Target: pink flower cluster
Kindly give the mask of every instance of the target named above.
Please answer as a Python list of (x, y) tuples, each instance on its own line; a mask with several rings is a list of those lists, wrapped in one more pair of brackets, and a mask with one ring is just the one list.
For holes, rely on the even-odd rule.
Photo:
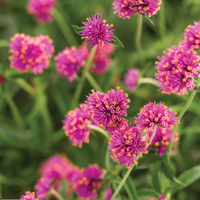
[(114, 14), (117, 12), (119, 17), (124, 19), (126, 18), (130, 19), (130, 18), (133, 13), (136, 15), (139, 13), (142, 14), (146, 13), (148, 17), (152, 17), (150, 16), (155, 15), (160, 8), (159, 5), (162, 3), (161, 0), (114, 0), (114, 3), (111, 5), (115, 6), (113, 7), (114, 11), (115, 9)]
[(43, 73), (44, 69), (47, 69), (49, 64), (49, 60), (52, 56), (52, 54), (54, 51), (54, 46), (52, 45), (53, 41), (47, 36), (45, 36), (41, 35), (37, 37), (32, 37), (28, 35), (27, 36), (23, 34), (16, 34), (12, 39), (11, 37), (10, 51), (12, 54), (9, 58), (11, 62), (11, 68), (15, 68), (17, 70), (22, 73), (29, 72), (29, 71), (35, 74), (35, 75), (38, 74)]
[(116, 91), (112, 89), (108, 93), (96, 92), (92, 91), (91, 95), (90, 93), (87, 99), (86, 104), (90, 107), (92, 115), (92, 118), (97, 125), (103, 128), (108, 129), (108, 131), (112, 130), (113, 127), (114, 129), (122, 124), (126, 123), (127, 121), (124, 117), (128, 116), (127, 115), (127, 111), (125, 111), (129, 108), (128, 104), (130, 101), (130, 99), (128, 99), (128, 94), (124, 93), (125, 92), (118, 87)]
[(64, 51), (59, 53), (55, 58), (56, 69), (59, 75), (62, 76), (63, 76), (69, 80), (70, 82), (74, 80), (75, 75), (80, 69), (82, 67), (85, 65), (85, 53), (80, 48), (78, 49), (74, 46), (70, 48), (69, 47), (65, 48), (65, 50)]
[(131, 68), (130, 70), (129, 68), (127, 75), (126, 73), (124, 82), (131, 91), (134, 91), (135, 90), (137, 86), (137, 82), (139, 78), (140, 74), (140, 70), (139, 70), (135, 68)]
[(111, 157), (119, 163), (121, 163), (121, 166), (127, 166), (127, 168), (132, 167), (133, 163), (135, 164), (133, 165), (137, 165), (137, 156), (141, 156), (142, 154), (147, 152), (146, 149), (146, 142), (142, 140), (141, 132), (138, 128), (133, 126), (124, 125), (114, 131), (111, 132), (111, 136), (109, 139), (109, 145), (110, 153)]
[(25, 191), (25, 195), (22, 195), (20, 199), (21, 200), (39, 200), (35, 197), (35, 193), (33, 191), (32, 193), (28, 191)]
[(27, 7), (27, 11), (29, 14), (33, 14), (36, 20), (42, 23), (51, 22), (53, 18), (52, 14), (54, 6), (55, 6), (56, 1), (54, 0), (29, 0)]
[(169, 50), (168, 54), (165, 50), (164, 52), (164, 56), (160, 57), (158, 57), (159, 61), (156, 61), (156, 65), (155, 67), (158, 71), (155, 75), (158, 82), (157, 83), (158, 86), (161, 87), (162, 93), (169, 94), (173, 93), (182, 94), (188, 94), (187, 89), (192, 90), (193, 90), (195, 85), (193, 79), (191, 78), (196, 77), (200, 77), (199, 73), (197, 72), (200, 70), (200, 66), (199, 62), (200, 58), (195, 51), (190, 52), (190, 51), (184, 49), (184, 46), (178, 45), (180, 46), (171, 46), (173, 47), (167, 50)]
[(174, 125), (179, 123), (179, 120), (174, 116), (178, 113), (174, 112), (172, 112), (171, 109), (164, 105), (165, 104), (161, 102), (158, 104), (155, 103), (157, 102), (152, 103), (152, 102), (147, 103), (144, 107), (140, 109), (140, 113), (138, 113), (138, 117), (135, 117), (135, 122), (140, 130), (151, 131), (153, 131), (155, 125), (159, 126), (160, 127), (173, 129)]
[[(154, 146), (156, 147), (156, 151), (158, 151), (159, 155), (162, 156), (166, 151), (167, 153), (167, 148), (171, 141), (172, 131), (173, 130), (165, 128), (157, 127), (156, 133), (152, 141), (149, 145), (150, 148), (150, 146)], [(148, 131), (146, 136), (146, 140), (147, 140), (151, 137), (152, 133), (152, 131)], [(178, 135), (178, 133), (177, 132), (174, 136), (173, 141), (177, 141), (179, 140)]]
[(72, 143), (72, 145), (82, 147), (83, 142), (88, 143), (89, 141), (90, 130), (86, 126), (92, 124), (92, 117), (89, 106), (86, 104), (82, 104), (81, 103), (80, 108), (76, 108), (76, 109), (67, 113), (66, 118), (67, 119), (63, 120), (63, 128), (65, 132), (65, 133), (69, 138), (69, 139)]
[(97, 44), (103, 45), (116, 40), (112, 39), (114, 38), (114, 29), (110, 29), (114, 26), (112, 24), (110, 25), (106, 24), (106, 20), (102, 18), (102, 16), (98, 13), (94, 15), (93, 14), (91, 18), (87, 18), (87, 21), (83, 22), (82, 22), (84, 26), (80, 27), (84, 30), (79, 31), (81, 36), (83, 40), (84, 38), (87, 42), (87, 46), (89, 44), (91, 44), (91, 48), (95, 46)]

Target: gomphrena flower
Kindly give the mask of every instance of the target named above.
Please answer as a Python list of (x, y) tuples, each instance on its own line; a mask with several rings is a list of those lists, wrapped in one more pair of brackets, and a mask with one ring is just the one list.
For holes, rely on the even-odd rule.
[(82, 176), (78, 183), (76, 190), (76, 194), (80, 197), (83, 198), (92, 199), (96, 199), (98, 195), (98, 189), (100, 188), (102, 180), (101, 180), (103, 176), (103, 170), (98, 167), (100, 166), (94, 165), (89, 165), (89, 167), (84, 170), (83, 171)]
[(44, 69), (47, 69), (49, 64), (49, 60), (52, 56), (53, 51), (54, 53), (54, 48), (52, 44), (54, 42), (47, 36), (45, 36), (41, 35), (37, 37), (32, 37), (28, 35), (27, 36), (23, 34), (15, 34), (15, 35), (12, 39), (11, 37), (10, 52), (13, 54), (8, 58), (10, 58), (11, 64), (11, 68), (15, 68), (17, 70), (22, 73), (29, 72), (29, 71), (35, 74), (35, 75), (38, 74), (43, 73)]
[(183, 45), (186, 50), (193, 50), (191, 51), (198, 50), (200, 47), (200, 21), (196, 22), (194, 22), (194, 25), (190, 25), (185, 29), (184, 36), (184, 40), (181, 41), (181, 45)]
[(23, 200), (37, 200), (39, 199), (35, 197), (35, 193), (33, 193), (35, 192), (25, 191), (25, 195), (22, 195), (20, 199)]
[(56, 2), (55, 0), (29, 0), (27, 7), (27, 12), (34, 15), (35, 19), (42, 23), (51, 22), (53, 19), (52, 13)]
[(134, 91), (135, 90), (137, 86), (137, 82), (139, 78), (140, 74), (140, 71), (139, 70), (135, 68), (131, 68), (130, 70), (129, 68), (127, 75), (126, 73), (124, 82), (131, 91)]
[(126, 18), (130, 19), (130, 18), (133, 13), (136, 15), (139, 13), (142, 14), (146, 13), (147, 16), (150, 17), (153, 15), (155, 15), (160, 8), (159, 5), (162, 3), (161, 0), (114, 0), (114, 3), (111, 5), (115, 6), (113, 7), (114, 11), (115, 9), (114, 14), (117, 13), (119, 17), (124, 19)]
[(112, 192), (111, 188), (106, 188), (105, 191), (105, 196), (103, 200), (110, 200), (112, 196)]
[(143, 131), (143, 130), (148, 131), (153, 131), (155, 125), (159, 126), (160, 127), (173, 129), (174, 125), (179, 123), (179, 120), (174, 116), (178, 113), (174, 112), (172, 112), (172, 110), (166, 106), (161, 102), (158, 104), (150, 102), (149, 103), (144, 106), (144, 107), (140, 109), (140, 113), (138, 113), (138, 117), (135, 117), (135, 122), (138, 128)]
[[(91, 71), (99, 75), (105, 73), (109, 65), (111, 60), (110, 57), (114, 51), (115, 50), (115, 46), (111, 44), (108, 43), (104, 45), (98, 45), (94, 57), (92, 61), (93, 63), (91, 67), (90, 68)], [(86, 43), (84, 43), (82, 47), (82, 49), (85, 53), (87, 60), (89, 56), (89, 55), (88, 51), (86, 47)]]
[(4, 75), (2, 74), (0, 74), (0, 85), (3, 85), (4, 84), (6, 80)]
[[(156, 151), (158, 151), (160, 156), (162, 156), (166, 151), (167, 153), (167, 148), (171, 141), (172, 131), (171, 129), (157, 127), (156, 133), (154, 137), (153, 138), (152, 142), (149, 144), (149, 148), (150, 146), (154, 146), (156, 147)], [(152, 131), (148, 131), (146, 136), (146, 140), (148, 140), (151, 136), (152, 135)], [(174, 136), (174, 137), (173, 141), (177, 141), (179, 140), (178, 135), (178, 133), (177, 132)]]
[(81, 67), (85, 65), (85, 53), (80, 49), (78, 49), (74, 46), (70, 47), (72, 48), (67, 47), (64, 51), (59, 53), (55, 58), (56, 69), (59, 75), (64, 77), (68, 79), (70, 82), (74, 80), (75, 74), (79, 71)]
[(112, 136), (109, 139), (109, 144), (108, 148), (109, 148), (111, 152), (110, 153), (111, 157), (119, 163), (121, 163), (121, 166), (127, 166), (127, 168), (132, 167), (133, 163), (135, 164), (133, 165), (137, 165), (137, 156), (141, 156), (143, 153), (147, 153), (146, 148), (146, 142), (142, 140), (141, 133), (141, 132), (138, 128), (133, 126), (124, 125), (112, 132)]
[(69, 138), (69, 139), (72, 143), (72, 145), (82, 147), (83, 142), (88, 143), (89, 141), (90, 130), (86, 126), (92, 124), (92, 120), (91, 117), (92, 117), (89, 106), (85, 104), (81, 104), (80, 107), (81, 108), (76, 108), (75, 110), (71, 111), (68, 112), (64, 121), (63, 119), (63, 129), (65, 132), (65, 133)]
[(91, 48), (95, 46), (96, 44), (100, 44), (103, 45), (116, 40), (113, 39), (114, 35), (114, 29), (110, 29), (114, 26), (112, 24), (110, 25), (106, 24), (106, 20), (98, 13), (94, 15), (93, 14), (91, 18), (87, 18), (87, 21), (83, 22), (82, 22), (84, 26), (80, 27), (84, 30), (80, 31), (79, 30), (81, 37), (82, 35), (82, 39), (84, 39), (87, 41), (87, 45), (90, 44), (91, 44)]
[(124, 117), (128, 116), (126, 111), (129, 107), (128, 104), (130, 101), (130, 99), (128, 99), (128, 94), (124, 93), (125, 92), (118, 87), (116, 91), (112, 89), (106, 93), (98, 92), (100, 91), (94, 92), (94, 90), (93, 89), (91, 95), (90, 93), (87, 99), (86, 104), (90, 107), (92, 115), (92, 118), (97, 125), (103, 128), (107, 128), (110, 129), (115, 128), (122, 124), (126, 123), (127, 121)]
[(158, 71), (155, 75), (156, 78), (158, 82), (157, 83), (158, 86), (161, 87), (162, 93), (168, 94), (172, 93), (183, 94), (188, 94), (187, 89), (192, 90), (193, 90), (195, 86), (194, 82), (192, 78), (194, 77), (198, 77), (200, 76), (198, 72), (200, 70), (200, 66), (199, 62), (200, 58), (195, 51), (190, 52), (190, 51), (185, 50), (184, 47), (179, 45), (180, 46), (171, 46), (173, 47), (167, 50), (169, 50), (168, 54), (165, 50), (164, 52), (164, 56), (160, 57), (158, 57), (159, 61), (156, 61), (156, 65), (155, 67)]

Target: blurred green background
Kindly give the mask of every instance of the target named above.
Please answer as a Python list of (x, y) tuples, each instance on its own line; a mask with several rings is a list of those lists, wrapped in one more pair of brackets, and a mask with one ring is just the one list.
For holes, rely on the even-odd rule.
[[(43, 74), (39, 75), (41, 88), (45, 93), (40, 95), (39, 101), (35, 101), (35, 99), (21, 88), (16, 79), (21, 78), (32, 84), (32, 80), (35, 76), (31, 74), (19, 74), (9, 68), (8, 51), (8, 47), (3, 47), (15, 33), (24, 33), (32, 36), (36, 36), (40, 34), (47, 35), (54, 41), (55, 49), (55, 55), (66, 47), (71, 45), (66, 40), (55, 19), (52, 23), (42, 25), (34, 21), (33, 16), (26, 13), (27, 0), (8, 0), (8, 3), (4, 4), (0, 2), (0, 47), (0, 73), (10, 77), (0, 89), (0, 184), (3, 198), (19, 198), (26, 190), (34, 191), (33, 187), (39, 177), (38, 168), (41, 162), (53, 155), (57, 153), (65, 153), (73, 163), (81, 167), (87, 167), (88, 164), (97, 163), (104, 168), (103, 156), (105, 151), (101, 145), (104, 139), (100, 134), (90, 136), (90, 143), (83, 145), (82, 149), (72, 146), (65, 135), (62, 129), (62, 121), (65, 115), (70, 109), (70, 102), (77, 83), (76, 81), (70, 83), (56, 74), (53, 58), (51, 61), (49, 69)], [(71, 25), (76, 25), (81, 26), (82, 22), (89, 16), (98, 12), (102, 14), (109, 24), (113, 23), (115, 31), (115, 35), (124, 43), (125, 48), (116, 48), (115, 52), (112, 57), (112, 61), (107, 72), (101, 76), (93, 75), (105, 92), (109, 89), (119, 86), (128, 93), (131, 101), (127, 119), (131, 122), (134, 122), (134, 117), (142, 106), (150, 101), (162, 102), (179, 113), (189, 97), (190, 92), (186, 95), (182, 96), (161, 94), (156, 86), (146, 84), (142, 84), (133, 92), (128, 91), (123, 83), (124, 75), (130, 67), (139, 68), (143, 76), (154, 78), (156, 57), (162, 55), (163, 50), (167, 50), (172, 45), (176, 45), (183, 37), (184, 30), (188, 25), (200, 20), (200, 0), (164, 0), (160, 10), (152, 19), (155, 25), (154, 27), (146, 18), (143, 18), (142, 43), (142, 52), (139, 54), (136, 49), (136, 45), (135, 40), (137, 28), (137, 16), (132, 16), (130, 20), (124, 20), (113, 14), (113, 9), (111, 9), (112, 0), (57, 0), (56, 8), (62, 15), (74, 36), (78, 45), (81, 45), (81, 38), (73, 30)], [(176, 176), (195, 165), (200, 164), (200, 95), (197, 94), (192, 104), (183, 118), (179, 129), (180, 139), (179, 144), (174, 150), (173, 162)], [(200, 199), (200, 179), (188, 187), (175, 194), (172, 199), (183, 200), (196, 200)], [(152, 186), (152, 181), (150, 177), (152, 169), (145, 169), (135, 170), (132, 174), (137, 189), (142, 188), (144, 186)], [(5, 92), (12, 97), (22, 116), (24, 125), (21, 128), (16, 124), (9, 106), (5, 98)], [(45, 124), (42, 115), (42, 103), (47, 103), (50, 120), (50, 124)], [(88, 93), (92, 88), (86, 80), (81, 97), (80, 103), (84, 102)]]

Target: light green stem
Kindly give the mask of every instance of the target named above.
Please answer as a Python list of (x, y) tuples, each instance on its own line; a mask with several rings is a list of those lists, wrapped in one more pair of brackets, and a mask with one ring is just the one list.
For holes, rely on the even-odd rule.
[(93, 77), (88, 71), (86, 74), (86, 77), (90, 84), (94, 89), (94, 90), (98, 91), (102, 91), (101, 87), (99, 85)]
[(8, 47), (9, 43), (9, 41), (5, 40), (0, 40), (0, 48), (7, 47)]
[(12, 112), (14, 118), (18, 126), (22, 129), (24, 128), (24, 122), (20, 113), (16, 105), (11, 96), (12, 95), (6, 94), (5, 93), (5, 97), (7, 101), (8, 105), (9, 105)]
[[(179, 114), (177, 118), (179, 119), (179, 122), (187, 110), (188, 108), (191, 104), (196, 94), (196, 92), (194, 89), (191, 94), (191, 95), (183, 108)], [(170, 142), (169, 149), (168, 160), (170, 157), (170, 153), (172, 149), (173, 142), (174, 136), (176, 132), (178, 125), (177, 123), (174, 127)], [(196, 84), (197, 87), (199, 87), (200, 83), (200, 78), (199, 78)]]
[(52, 189), (51, 188), (50, 194), (54, 195), (58, 200), (65, 200), (56, 190)]
[(73, 110), (77, 105), (82, 91), (82, 90), (84, 83), (87, 72), (88, 72), (92, 62), (94, 56), (97, 48), (97, 45), (95, 45), (92, 50), (86, 64), (85, 68), (83, 69), (83, 73), (79, 83), (78, 84), (78, 85), (75, 92), (73, 97), (72, 100), (72, 106), (71, 106)]
[(149, 84), (156, 85), (157, 81), (155, 79), (149, 78), (139, 78), (138, 83), (137, 81), (138, 85), (145, 83)]
[[(132, 167), (129, 168), (121, 181), (117, 188), (112, 196), (111, 200), (115, 200), (116, 197), (124, 184), (126, 180), (130, 174), (134, 166), (133, 164)], [(146, 147), (146, 149), (148, 148), (152, 141), (154, 136), (155, 136), (155, 135), (157, 128), (157, 124), (156, 126), (155, 124), (154, 129), (148, 144)], [(139, 156), (137, 156), (137, 159), (139, 159)]]
[(66, 40), (68, 44), (68, 45), (72, 46), (73, 45), (78, 46), (78, 44), (71, 30), (64, 19), (60, 12), (56, 9), (54, 7), (54, 13), (53, 11), (54, 18), (56, 21)]
[(164, 3), (165, 5), (165, 1), (166, 0), (162, 1), (161, 8), (159, 12), (159, 24), (160, 34), (163, 38), (164, 37), (166, 32), (166, 28), (165, 23), (166, 25), (165, 18), (165, 8)]
[(97, 131), (103, 135), (107, 138), (109, 138), (109, 136), (107, 132), (103, 129), (97, 126), (93, 125), (88, 125), (87, 127), (90, 129)]

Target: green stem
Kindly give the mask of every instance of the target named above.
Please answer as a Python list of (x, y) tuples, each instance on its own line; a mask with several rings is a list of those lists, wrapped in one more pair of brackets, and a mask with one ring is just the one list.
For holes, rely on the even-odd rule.
[(54, 7), (54, 13), (53, 11), (54, 18), (56, 21), (66, 40), (69, 45), (71, 46), (73, 45), (78, 46), (78, 44), (71, 30), (64, 19), (60, 12), (56, 9)]
[(81, 94), (85, 79), (87, 72), (88, 72), (92, 62), (94, 56), (97, 48), (97, 45), (95, 45), (92, 50), (86, 64), (85, 68), (83, 69), (83, 73), (79, 83), (78, 84), (78, 85), (74, 94), (72, 101), (72, 109), (74, 109), (77, 105)]
[(162, 1), (161, 10), (160, 8), (159, 15), (159, 22), (160, 34), (163, 38), (165, 36), (166, 28), (165, 23), (166, 25), (165, 18), (165, 9), (164, 5), (165, 1)]
[(5, 40), (0, 40), (0, 48), (7, 47), (8, 47), (9, 43), (9, 41)]
[[(141, 59), (140, 60), (142, 60), (141, 58), (142, 50), (142, 42), (141, 44), (142, 31), (143, 17), (140, 13), (137, 17), (137, 30), (135, 39), (137, 52), (139, 56), (137, 56)], [(142, 61), (141, 64), (142, 66)]]
[[(116, 197), (124, 184), (126, 180), (130, 174), (134, 166), (134, 165), (133, 163), (132, 167), (129, 168), (121, 181), (117, 188), (112, 196), (111, 200), (115, 200)], [(156, 131), (157, 129), (157, 125), (155, 125), (154, 128), (153, 132), (147, 146), (146, 145), (146, 149), (148, 148), (152, 141), (154, 136), (155, 136)], [(137, 159), (139, 159), (139, 156), (137, 156)]]
[(35, 97), (36, 91), (33, 87), (29, 85), (26, 81), (20, 78), (13, 80), (22, 88), (27, 92), (34, 97)]
[(149, 78), (139, 78), (138, 83), (138, 85), (145, 83), (149, 84), (156, 85), (157, 81), (155, 79)]
[(24, 123), (21, 115), (16, 105), (11, 96), (12, 95), (6, 94), (5, 93), (5, 97), (7, 101), (8, 105), (9, 105), (12, 112), (14, 118), (18, 126), (22, 129), (24, 128)]
[(65, 200), (56, 190), (52, 189), (51, 188), (50, 194), (54, 195), (58, 200)]
[(93, 125), (88, 125), (87, 128), (97, 131), (103, 135), (107, 138), (109, 138), (109, 136), (107, 132), (103, 129), (97, 126)]
[[(177, 118), (179, 119), (179, 122), (187, 110), (188, 108), (191, 104), (196, 94), (196, 92), (194, 89), (191, 94), (191, 95), (183, 108), (179, 114)], [(173, 141), (174, 136), (178, 127), (178, 125), (177, 123), (174, 127), (170, 142), (169, 149), (168, 160), (170, 157), (170, 153), (172, 149)], [(196, 84), (197, 87), (199, 87), (200, 83), (200, 78), (199, 78)]]
[(86, 74), (86, 76), (87, 80), (91, 83), (90, 84), (94, 89), (94, 90), (98, 91), (102, 91), (101, 87), (99, 85), (93, 77), (88, 71)]

